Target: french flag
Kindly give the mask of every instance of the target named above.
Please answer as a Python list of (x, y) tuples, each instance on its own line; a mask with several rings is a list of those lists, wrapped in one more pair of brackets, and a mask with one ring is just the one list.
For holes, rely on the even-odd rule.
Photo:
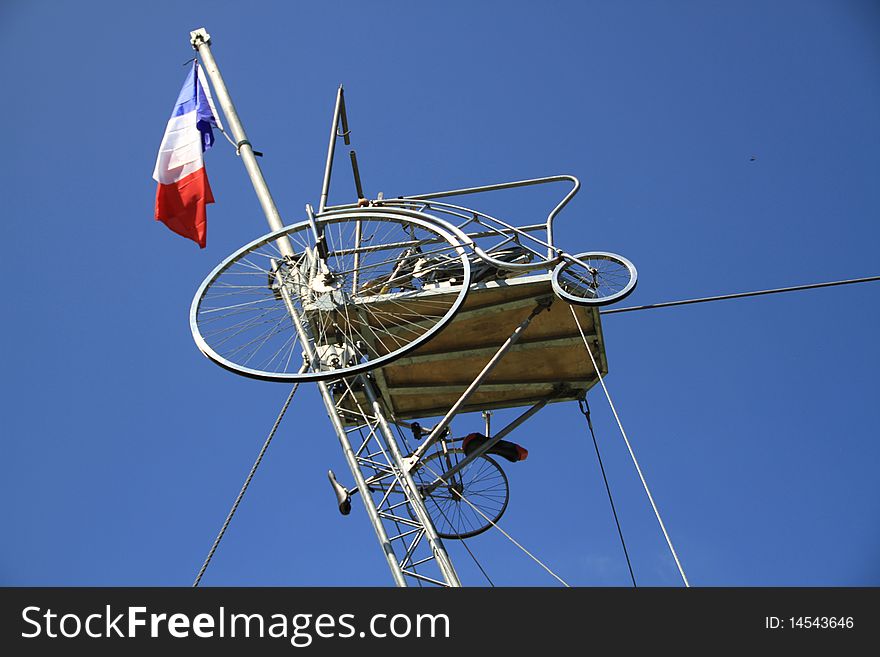
[(208, 86), (201, 83), (198, 62), (194, 60), (166, 128), (160, 147), (153, 175), (158, 184), (155, 207), (155, 217), (173, 231), (198, 243), (202, 249), (206, 244), (206, 205), (214, 202), (203, 161), (203, 152), (214, 144), (212, 125), (222, 129)]

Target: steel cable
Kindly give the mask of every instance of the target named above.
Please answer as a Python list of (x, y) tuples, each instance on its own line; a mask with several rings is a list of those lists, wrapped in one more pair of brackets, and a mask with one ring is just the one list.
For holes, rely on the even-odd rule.
[(609, 392), (605, 384), (582, 328), (573, 307), (569, 306), (585, 346), (587, 352), (612, 411), (635, 467), (662, 531), (685, 586), (689, 588), (689, 583), (680, 562), (677, 554), (667, 531), (646, 481), (613, 403)]
[(228, 514), (194, 582), (192, 587), (198, 587), (200, 582), (220, 543), (228, 527), (268, 448), (300, 384), (296, 383), (292, 388), (269, 434), (260, 451), (258, 456), (245, 481)]
[(708, 297), (674, 301), (605, 310), (599, 312), (604, 315), (692, 304), (749, 297), (797, 291), (876, 281), (880, 281), (880, 275), (868, 277), (802, 285), (764, 290), (738, 293)]
[(619, 520), (614, 503), (610, 487), (601, 457), (598, 444), (591, 419), (589, 406), (585, 396), (583, 399), (579, 400), (579, 407), (586, 420), (590, 432), (597, 456), (598, 462), (608, 496), (613, 515), (632, 582), (634, 588), (638, 588), (635, 579), (633, 570)]

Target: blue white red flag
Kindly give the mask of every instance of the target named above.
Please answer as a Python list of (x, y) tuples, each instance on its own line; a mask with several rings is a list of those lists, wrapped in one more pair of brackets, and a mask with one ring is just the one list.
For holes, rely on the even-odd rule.
[(163, 222), (173, 231), (198, 243), (202, 249), (206, 244), (206, 205), (214, 202), (203, 161), (203, 152), (214, 144), (213, 126), (222, 127), (208, 86), (201, 83), (198, 62), (194, 60), (167, 125), (160, 147), (153, 175), (158, 184), (155, 207), (155, 218)]

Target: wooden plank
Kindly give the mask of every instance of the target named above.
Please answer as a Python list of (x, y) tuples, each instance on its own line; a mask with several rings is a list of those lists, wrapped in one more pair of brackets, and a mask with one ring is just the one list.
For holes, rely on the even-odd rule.
[[(511, 351), (500, 361), (487, 379), (487, 384), (499, 381), (518, 381), (522, 382), (557, 380), (591, 380), (594, 376), (592, 365), (584, 352), (583, 344), (564, 342), (558, 345), (551, 342), (544, 343), (543, 349)], [(418, 362), (397, 366), (393, 363), (385, 367), (383, 373), (390, 388), (406, 385), (418, 385), (471, 382), (487, 363), (490, 357), (482, 349), (469, 352), (459, 352), (456, 357), (437, 361)], [(594, 356), (598, 355), (594, 348)]]
[[(430, 341), (375, 373), (384, 403), (396, 418), (415, 419), (444, 414), (512, 332), (537, 304), (537, 300), (553, 294), (548, 273), (475, 286), (452, 322)], [(464, 408), (463, 412), (530, 405), (552, 394), (559, 394), (558, 400), (577, 399), (598, 382), (568, 304), (554, 297), (550, 308), (533, 319), (518, 344), (511, 349)], [(603, 374), (608, 372), (598, 308), (573, 306)], [(445, 297), (435, 292), (425, 299), (413, 298), (413, 304), (438, 301)], [(417, 312), (431, 306), (412, 305), (412, 311)], [(391, 302), (398, 311), (402, 302), (398, 299)]]
[[(464, 357), (484, 357), (488, 360), (497, 351), (498, 347), (493, 345), (489, 347), (477, 347), (451, 352), (429, 352), (425, 353), (420, 350), (413, 352), (417, 355), (403, 357), (394, 361), (393, 367), (398, 368), (415, 364), (452, 360)], [(557, 347), (578, 346), (583, 349), (583, 340), (579, 337), (554, 337), (535, 340), (524, 340), (512, 346), (508, 354), (531, 350)]]
[[(535, 403), (532, 395), (521, 398), (515, 398), (493, 399), (487, 396), (483, 396), (475, 401), (467, 402), (461, 409), (461, 413), (471, 413), (486, 410), (496, 410), (510, 408), (530, 406)], [(449, 410), (449, 405), (430, 407), (428, 399), (419, 404), (415, 412), (401, 411), (396, 417), (401, 420), (419, 419), (443, 416)], [(581, 389), (574, 389), (566, 393), (554, 397), (549, 403), (556, 403), (576, 400), (581, 398), (586, 391)]]
[[(507, 392), (514, 390), (520, 392), (552, 390), (556, 386), (563, 384), (579, 385), (584, 381), (580, 379), (574, 380), (552, 379), (551, 380), (522, 382), (518, 381), (501, 381), (493, 383), (485, 383), (480, 386), (480, 390), (484, 392)], [(450, 384), (416, 385), (390, 386), (389, 391), (395, 396), (408, 395), (429, 395), (462, 393), (470, 383)]]
[[(523, 391), (519, 396), (508, 394), (488, 392), (481, 389), (462, 408), (461, 413), (517, 407), (530, 406), (538, 400), (554, 395), (554, 402), (579, 399), (592, 386), (573, 387), (561, 394), (556, 387), (548, 385), (542, 390)], [(457, 398), (458, 394), (444, 395), (432, 395), (401, 397), (397, 417), (404, 420), (434, 417), (443, 415)]]

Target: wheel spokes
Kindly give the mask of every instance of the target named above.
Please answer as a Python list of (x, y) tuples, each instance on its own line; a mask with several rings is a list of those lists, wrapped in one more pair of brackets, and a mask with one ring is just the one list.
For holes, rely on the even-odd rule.
[[(506, 509), (509, 498), (509, 489), (506, 476), (500, 466), (490, 457), (484, 455), (471, 462), (445, 483), (433, 489), (425, 498), (425, 504), (441, 538), (459, 539), (474, 536), (491, 528), (500, 518)], [(427, 487), (446, 471), (446, 456), (438, 451), (430, 455), (415, 471), (414, 476), (421, 485)], [(454, 449), (447, 452), (453, 459), (453, 466), (465, 457), (461, 449)]]
[[(413, 217), (397, 217), (392, 213), (347, 213), (321, 219), (318, 224), (326, 250), (319, 250), (309, 223), (299, 224), (252, 243), (227, 260), (204, 283), (190, 313), (193, 333), (202, 351), (223, 366), (245, 375), (276, 380), (331, 378), (378, 367), (427, 340), (451, 319), (467, 291), (463, 280), (456, 287), (434, 279), (440, 266), (460, 260), (460, 271), (470, 272), (461, 245), (441, 226)], [(302, 319), (310, 343), (304, 347), (291, 316), (291, 311)], [(315, 357), (311, 372), (300, 375), (301, 355), (311, 350)]]

